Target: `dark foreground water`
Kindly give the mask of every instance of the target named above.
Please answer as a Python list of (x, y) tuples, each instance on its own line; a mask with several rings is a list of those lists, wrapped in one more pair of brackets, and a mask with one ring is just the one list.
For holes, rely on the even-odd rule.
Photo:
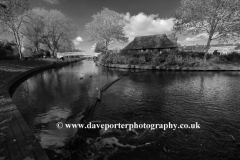
[(48, 70), (33, 76), (22, 83), (15, 91), (12, 97), (13, 100), (16, 105), (33, 131), (35, 135), (40, 142), (43, 148), (60, 153), (59, 147), (63, 147), (66, 143), (68, 139), (76, 134), (77, 129), (68, 129), (64, 128), (59, 130), (56, 126), (56, 122), (71, 123), (79, 123), (79, 121), (82, 117), (81, 114), (90, 104), (92, 99), (97, 96), (97, 89), (99, 89), (107, 83), (119, 77), (117, 76), (130, 72), (127, 70), (122, 70), (110, 69), (99, 67), (92, 61), (85, 61), (74, 63), (68, 66), (61, 68)]
[[(13, 96), (14, 103), (17, 105), (24, 117), (33, 130), (43, 147), (46, 148), (52, 159), (120, 159), (142, 160), (149, 159), (239, 159), (240, 157), (240, 73), (236, 72), (170, 72), (150, 71), (141, 73), (137, 73), (122, 79), (110, 87), (103, 95), (101, 103), (98, 103), (94, 113), (92, 122), (96, 123), (111, 124), (130, 124), (134, 123), (143, 124), (194, 124), (197, 122), (201, 127), (197, 129), (157, 129), (153, 130), (149, 129), (133, 129), (130, 131), (126, 129), (90, 130), (62, 129), (60, 130), (56, 128), (56, 123), (60, 121), (68, 123), (77, 123), (81, 118), (81, 113), (89, 104), (91, 100), (96, 94), (96, 88), (99, 88), (109, 81), (115, 79), (121, 74), (128, 72), (127, 70), (109, 69), (96, 66), (92, 61), (83, 61), (64, 68), (46, 71), (30, 78), (18, 87)], [(83, 79), (79, 78), (84, 75)]]

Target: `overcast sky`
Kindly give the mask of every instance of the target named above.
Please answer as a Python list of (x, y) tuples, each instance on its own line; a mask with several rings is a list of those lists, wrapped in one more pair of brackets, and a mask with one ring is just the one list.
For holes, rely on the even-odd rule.
[[(125, 15), (128, 20), (128, 24), (125, 25), (125, 30), (130, 41), (136, 36), (140, 36), (158, 34), (167, 34), (172, 33), (171, 29), (173, 25), (172, 20), (172, 16), (175, 10), (179, 8), (180, 4), (180, 0), (29, 0), (31, 8), (36, 7), (43, 7), (46, 9), (55, 9), (59, 10), (68, 17), (72, 19), (76, 25), (78, 29), (78, 33), (77, 38), (74, 42), (77, 48), (85, 50), (89, 50), (92, 45), (85, 40), (87, 36), (84, 31), (85, 24), (92, 21), (92, 16), (103, 9), (103, 7), (107, 7), (109, 9)], [(199, 40), (196, 38), (197, 36), (188, 35), (186, 36), (178, 34), (177, 35), (179, 41), (182, 45), (203, 44), (207, 44), (206, 40)], [(116, 45), (109, 48), (123, 47), (127, 44), (121, 45), (118, 44)]]

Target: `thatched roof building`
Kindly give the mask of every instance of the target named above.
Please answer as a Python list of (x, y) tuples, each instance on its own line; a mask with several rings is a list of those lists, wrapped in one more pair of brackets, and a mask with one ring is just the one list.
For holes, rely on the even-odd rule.
[(176, 39), (175, 35), (171, 35), (167, 36), (166, 34), (161, 34), (159, 35), (153, 35), (147, 36), (135, 37), (135, 39), (124, 48), (124, 50), (128, 50), (132, 51), (137, 50), (155, 50), (159, 51), (165, 49), (176, 49), (177, 47), (177, 37)]

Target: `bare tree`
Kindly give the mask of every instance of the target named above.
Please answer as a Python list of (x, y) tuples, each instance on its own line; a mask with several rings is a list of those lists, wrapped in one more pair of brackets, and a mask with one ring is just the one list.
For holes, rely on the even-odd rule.
[(109, 45), (110, 45), (116, 42), (120, 42), (123, 43), (128, 41), (128, 39), (125, 34), (123, 29), (125, 25), (123, 15), (120, 14), (114, 11), (107, 9), (109, 8), (104, 8), (103, 10), (95, 15), (92, 16), (93, 18), (92, 22), (88, 23), (85, 25), (85, 29), (89, 36), (88, 40), (91, 42), (96, 43), (101, 42), (99, 43), (104, 43), (105, 47), (105, 53), (107, 50)]
[[(208, 37), (207, 46), (207, 50), (204, 57), (206, 59), (207, 52), (210, 46), (211, 40), (226, 41), (229, 39), (234, 39), (239, 38), (240, 11), (240, 0), (181, 0), (181, 7), (175, 12), (174, 19), (174, 24), (173, 31), (182, 33), (183, 31), (187, 34), (192, 33), (193, 35), (197, 35), (201, 33), (205, 33)], [(199, 38), (203, 38), (200, 35)]]
[(55, 56), (56, 56), (56, 52), (58, 51), (61, 44), (61, 42), (72, 41), (76, 36), (77, 35), (77, 31), (76, 27), (73, 22), (59, 11), (55, 10), (50, 10), (44, 20), (46, 24), (45, 30), (41, 42), (46, 45), (52, 51), (52, 55)]
[(0, 0), (1, 7), (0, 8), (0, 23), (2, 30), (3, 28), (4, 33), (9, 33), (13, 35), (14, 36), (16, 45), (17, 45), (19, 57), (22, 58), (22, 51), (21, 53), (22, 45), (23, 35), (21, 31), (21, 27), (23, 26), (23, 20), (26, 15), (25, 13), (28, 9), (29, 5), (27, 0)]
[(38, 54), (39, 52), (39, 48), (42, 38), (43, 37), (46, 25), (46, 23), (44, 20), (48, 13), (46, 10), (39, 8), (35, 8), (29, 11), (28, 11), (27, 15), (24, 20), (24, 25), (22, 29), (22, 31), (25, 37), (31, 42), (35, 49)]

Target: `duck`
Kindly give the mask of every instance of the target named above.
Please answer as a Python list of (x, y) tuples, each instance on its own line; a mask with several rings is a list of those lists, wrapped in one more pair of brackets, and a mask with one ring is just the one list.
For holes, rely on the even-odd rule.
[(88, 76), (91, 78), (92, 78), (92, 75)]
[(84, 75), (82, 74), (79, 75), (81, 76), (80, 79), (83, 79)]

